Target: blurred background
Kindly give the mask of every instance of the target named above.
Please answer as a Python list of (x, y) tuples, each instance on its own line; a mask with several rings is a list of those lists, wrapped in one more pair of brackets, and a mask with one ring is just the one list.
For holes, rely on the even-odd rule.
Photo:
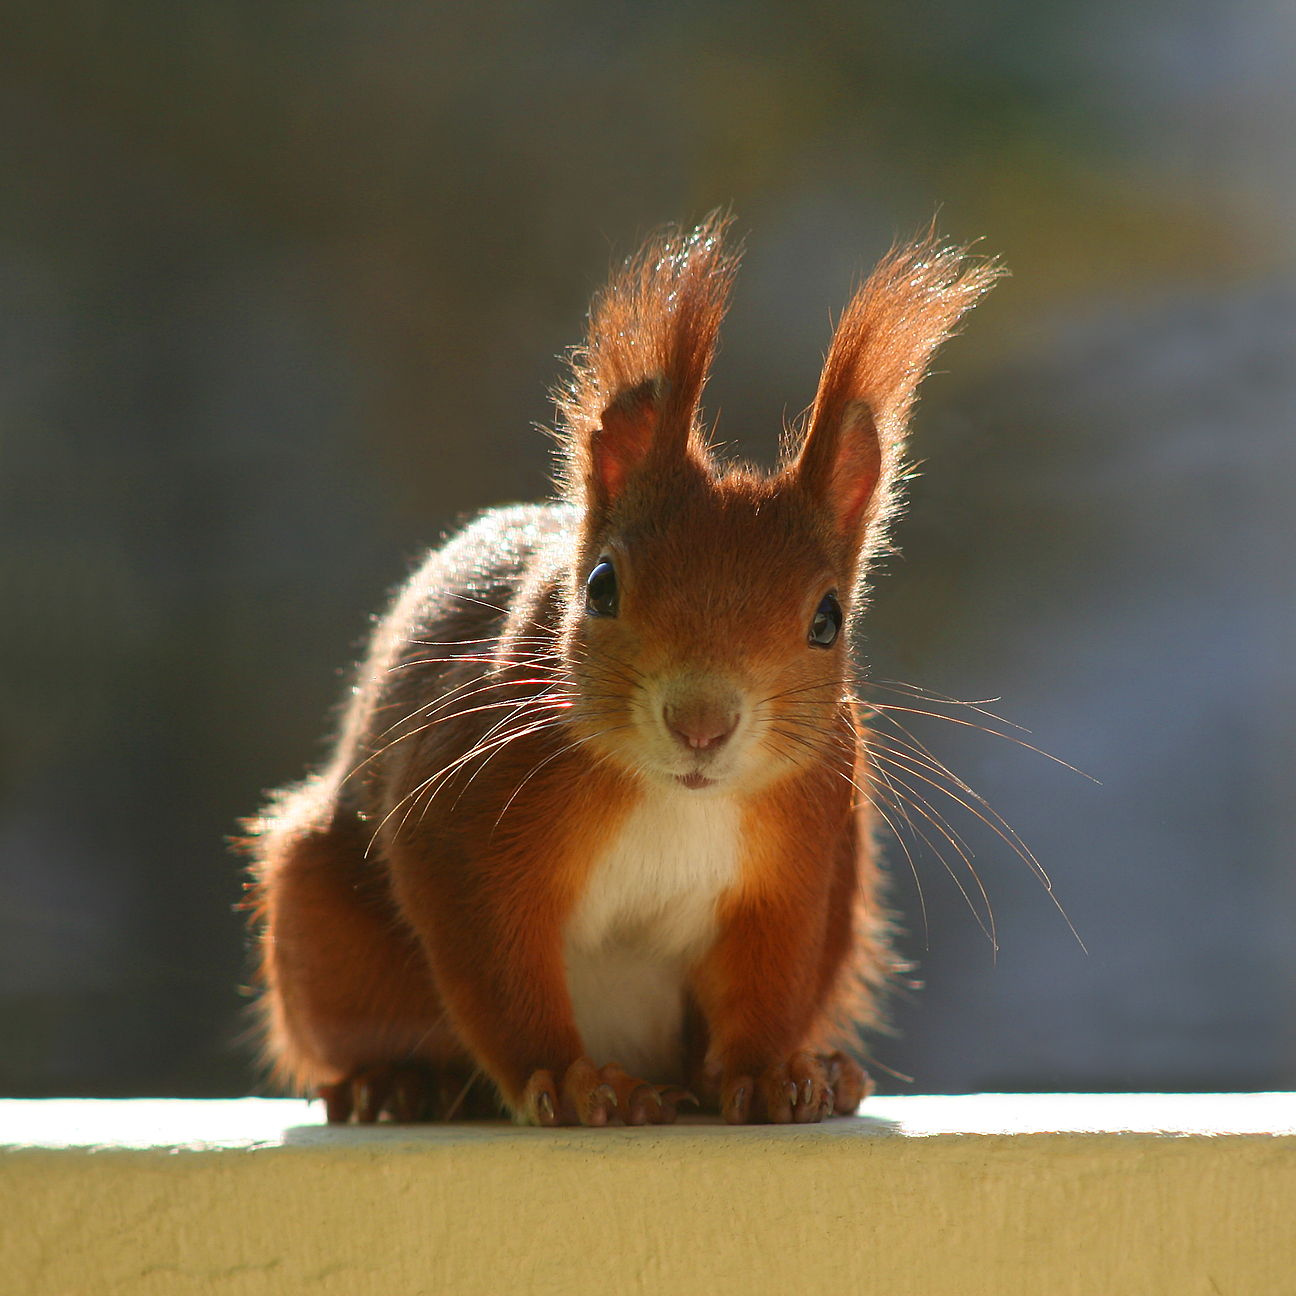
[[(896, 1035), (870, 1043), (893, 1093), (1001, 1089), (1250, 1089), (1296, 1084), (1296, 710), (1293, 689), (1296, 331), (1296, 9), (1281, 0), (1015, 0), (417, 3), (412, 0), (54, 0), (0, 11), (0, 1092), (17, 1095), (221, 1095), (259, 1091), (247, 1042), (240, 866), (225, 841), (263, 793), (314, 762), (369, 618), (424, 549), (468, 511), (546, 491), (548, 391), (600, 280), (652, 228), (732, 204), (748, 248), (707, 407), (737, 451), (771, 463), (781, 424), (809, 404), (835, 312), (892, 239), (929, 223), (1004, 260), (1012, 271), (943, 354), (916, 416), (914, 450), (924, 464), (878, 589), (865, 647), (877, 701), (937, 711), (883, 681), (977, 701), (1031, 731), (998, 738), (961, 724), (893, 713), (993, 806), (1034, 850), (1088, 953), (1023, 860), (966, 813), (960, 820), (995, 921), (957, 852), (890, 843), (896, 898), (923, 988), (896, 1001)], [(1095, 783), (1017, 744), (1016, 737), (1082, 769)]]

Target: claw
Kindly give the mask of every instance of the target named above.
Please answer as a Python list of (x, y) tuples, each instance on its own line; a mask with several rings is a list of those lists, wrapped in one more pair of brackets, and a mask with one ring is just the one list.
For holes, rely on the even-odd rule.
[(677, 1107), (680, 1102), (691, 1102), (696, 1108), (701, 1105), (698, 1099), (692, 1092), (672, 1086), (667, 1086), (658, 1091), (658, 1097), (662, 1108), (661, 1123), (674, 1123), (677, 1118)]
[(663, 1110), (661, 1099), (653, 1086), (644, 1083), (637, 1086), (628, 1097), (626, 1104), (626, 1123), (633, 1125), (660, 1122)]
[(748, 1087), (744, 1084), (737, 1087), (731, 1095), (725, 1109), (724, 1116), (727, 1123), (736, 1124), (746, 1124), (750, 1113), (750, 1100)]
[(583, 1100), (573, 1100), (569, 1095), (564, 1098), (564, 1106), (572, 1108), (575, 1112), (579, 1123), (586, 1126), (601, 1127), (607, 1124), (616, 1111), (615, 1093), (611, 1090), (610, 1086), (600, 1085)]
[(691, 1091), (674, 1086), (666, 1086), (659, 1091), (662, 1101), (674, 1104), (687, 1101), (697, 1107), (701, 1106), (700, 1100)]
[(379, 1114), (374, 1087), (368, 1080), (358, 1080), (354, 1086), (354, 1106), (357, 1123), (375, 1123)]

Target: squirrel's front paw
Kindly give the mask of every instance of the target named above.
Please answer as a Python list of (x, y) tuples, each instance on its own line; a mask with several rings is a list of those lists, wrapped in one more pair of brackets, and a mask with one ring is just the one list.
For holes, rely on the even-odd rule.
[(806, 1123), (822, 1121), (828, 1114), (852, 1114), (872, 1087), (866, 1073), (854, 1060), (839, 1052), (823, 1057), (798, 1050), (785, 1061), (769, 1067), (757, 1077), (736, 1074), (726, 1076), (721, 1087), (721, 1113), (728, 1123)]
[(835, 1099), (834, 1112), (839, 1115), (853, 1115), (862, 1101), (872, 1095), (876, 1087), (875, 1083), (862, 1066), (847, 1054), (839, 1051), (829, 1055), (820, 1057)]
[(559, 1084), (548, 1070), (536, 1070), (529, 1079), (516, 1113), (518, 1122), (546, 1126), (569, 1124), (604, 1126), (617, 1116), (627, 1125), (673, 1123), (676, 1118), (676, 1105), (683, 1101), (697, 1102), (691, 1093), (677, 1087), (653, 1085), (630, 1076), (617, 1064), (610, 1064), (599, 1070), (585, 1057), (569, 1065)]
[(654, 1085), (630, 1076), (616, 1062), (603, 1067), (600, 1072), (602, 1079), (616, 1093), (618, 1114), (626, 1125), (674, 1123), (677, 1116), (677, 1105), (684, 1101), (697, 1107), (698, 1101), (693, 1094), (679, 1087)]
[(604, 1126), (617, 1111), (617, 1096), (615, 1090), (605, 1082), (597, 1068), (586, 1058), (579, 1058), (569, 1066), (560, 1081), (556, 1082), (551, 1071), (540, 1069), (533, 1072), (525, 1088), (516, 1112), (519, 1123), (546, 1126), (566, 1124), (579, 1124), (587, 1126)]
[(834, 1098), (825, 1071), (816, 1056), (800, 1050), (784, 1061), (768, 1067), (759, 1076), (727, 1075), (722, 1083), (721, 1110), (725, 1121), (732, 1124), (768, 1122), (777, 1123), (803, 1123), (820, 1121), (833, 1110)]

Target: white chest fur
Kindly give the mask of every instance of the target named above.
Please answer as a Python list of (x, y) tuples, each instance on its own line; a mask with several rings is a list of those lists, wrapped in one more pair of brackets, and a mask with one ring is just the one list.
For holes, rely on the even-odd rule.
[(627, 820), (616, 840), (592, 871), (588, 886), (565, 931), (565, 960), (576, 1022), (589, 1057), (599, 1065), (618, 1061), (629, 1073), (657, 1082), (682, 1079), (682, 1026), (685, 980), (690, 968), (714, 939), (716, 899), (736, 878), (740, 855), (739, 810), (732, 800), (665, 788), (651, 792)]

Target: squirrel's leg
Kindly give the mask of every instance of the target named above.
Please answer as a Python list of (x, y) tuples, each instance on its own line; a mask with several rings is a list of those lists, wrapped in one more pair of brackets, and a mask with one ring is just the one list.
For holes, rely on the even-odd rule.
[(768, 1121), (818, 1121), (833, 1108), (828, 1076), (818, 1059), (801, 1047), (813, 1025), (819, 1008), (817, 967), (804, 954), (822, 939), (823, 907), (791, 904), (774, 896), (733, 907), (722, 918), (720, 936), (694, 974), (694, 987), (710, 1027), (709, 1067), (718, 1082), (720, 1111), (727, 1122)]
[(767, 795), (760, 805), (759, 831), (748, 830), (749, 856), (744, 862), (744, 883), (720, 905), (718, 938), (694, 972), (693, 989), (707, 1022), (709, 1041), (705, 1072), (726, 1121), (819, 1121), (836, 1108), (829, 1067), (808, 1046), (834, 991), (838, 971), (850, 952), (847, 886), (853, 874), (854, 828), (848, 785), (841, 791), (827, 781), (823, 786), (794, 785)]
[(455, 1030), (520, 1122), (545, 1125), (568, 1124), (604, 1125), (617, 1113), (617, 1094), (586, 1056), (575, 1024), (562, 950), (562, 925), (566, 911), (560, 871), (553, 867), (551, 844), (538, 832), (524, 846), (516, 842), (485, 859), (470, 858), (451, 842), (417, 834), (389, 845), (387, 854), (402, 913), (420, 935), (439, 991)]
[(333, 806), (324, 787), (308, 785), (266, 817), (254, 842), (257, 878), (251, 903), (260, 953), (265, 1052), (279, 1078), (293, 1088), (317, 1091), (325, 1099), (331, 1120), (372, 1120), (384, 1111), (401, 1120), (479, 1113), (480, 1095), (466, 1094), (452, 1114), (450, 1108), (472, 1076), (472, 1066), (447, 1021), (416, 936), (397, 916), (382, 867), (364, 858), (365, 833), (355, 816)]

